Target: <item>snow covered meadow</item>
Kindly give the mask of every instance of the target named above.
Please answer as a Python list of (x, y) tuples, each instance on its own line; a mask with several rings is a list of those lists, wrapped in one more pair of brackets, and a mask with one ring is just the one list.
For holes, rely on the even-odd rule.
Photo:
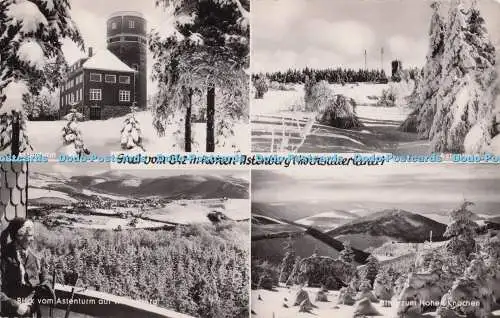
[[(334, 94), (340, 94), (353, 99), (356, 104), (356, 113), (364, 127), (357, 129), (347, 130), (314, 123), (308, 132), (308, 122), (317, 115), (313, 112), (304, 110), (304, 85), (290, 85), (288, 90), (282, 90), (270, 89), (265, 95), (263, 99), (253, 99), (251, 111), (252, 125), (252, 151), (268, 152), (273, 138), (279, 145), (283, 134), (293, 136), (294, 140), (290, 144), (300, 144), (301, 138), (306, 137), (298, 152), (380, 152), (403, 153), (427, 153), (428, 143), (420, 140), (412, 134), (399, 131), (398, 128), (412, 111), (404, 100), (411, 92), (413, 83), (397, 83), (383, 84), (361, 83), (349, 83), (345, 85), (337, 84), (329, 84)], [(395, 91), (397, 96), (397, 104), (391, 107), (381, 106), (378, 103), (383, 91), (389, 89)]]
[[(98, 154), (108, 154), (112, 152), (123, 152), (121, 131), (124, 126), (126, 116), (99, 121), (89, 121), (79, 122), (77, 126), (85, 145), (90, 152)], [(33, 148), (33, 152), (74, 154), (76, 151), (63, 146), (63, 128), (68, 123), (63, 120), (58, 121), (27, 121), (27, 130), (30, 134), (30, 142)], [(140, 126), (142, 141), (142, 145), (147, 153), (155, 153), (183, 152), (183, 140), (179, 140), (176, 132), (178, 125), (174, 124), (167, 128), (164, 136), (159, 136), (152, 124), (153, 116), (150, 111), (140, 111), (134, 115)], [(246, 152), (249, 148), (249, 124), (240, 123), (235, 125), (233, 137), (227, 139), (216, 147), (216, 151), (229, 153), (236, 152)], [(193, 127), (193, 151), (200, 152), (205, 152), (206, 123), (195, 123)]]

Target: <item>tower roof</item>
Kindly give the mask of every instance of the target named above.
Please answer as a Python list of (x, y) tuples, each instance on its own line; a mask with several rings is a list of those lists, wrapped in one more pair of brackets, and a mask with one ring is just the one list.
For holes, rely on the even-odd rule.
[(111, 51), (107, 50), (108, 49), (99, 51), (85, 62), (83, 63), (82, 67), (85, 69), (108, 70), (110, 71), (133, 72), (137, 71), (128, 66), (123, 62), (115, 55)]
[(142, 18), (144, 18), (143, 14), (141, 12), (135, 11), (118, 11), (113, 13), (107, 18), (109, 19), (114, 17), (123, 16), (134, 16)]

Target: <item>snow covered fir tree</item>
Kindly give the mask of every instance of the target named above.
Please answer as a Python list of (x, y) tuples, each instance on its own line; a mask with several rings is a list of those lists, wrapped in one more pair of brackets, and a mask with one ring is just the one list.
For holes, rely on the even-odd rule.
[(128, 115), (123, 123), (123, 126), (121, 132), (121, 139), (120, 141), (122, 149), (127, 150), (131, 150), (135, 148), (140, 148), (143, 152), (145, 150), (142, 144), (142, 135), (139, 121), (138, 120), (135, 115), (137, 108), (132, 106), (130, 115)]
[[(157, 1), (159, 6), (169, 6), (173, 9), (175, 20), (175, 31), (171, 34), (164, 34), (160, 31), (154, 32), (150, 35), (150, 49), (155, 60), (152, 76), (159, 82), (154, 111), (154, 125), (160, 135), (164, 134), (166, 126), (172, 123), (172, 118), (184, 118), (179, 131), (184, 131), (184, 151), (191, 151), (192, 138), (191, 133), (191, 117), (194, 95), (205, 96), (206, 104), (202, 106), (206, 115), (206, 129), (205, 152), (214, 152), (217, 146), (222, 147), (226, 146), (227, 139), (235, 134), (234, 129), (235, 123), (248, 121), (249, 108), (249, 77), (246, 73), (249, 63), (249, 1), (245, 0), (200, 1), (186, 0)], [(231, 144), (233, 151), (237, 150), (237, 145)]]
[(430, 45), (424, 72), (424, 76), (415, 110), (408, 120), (415, 120), (415, 124), (420, 137), (430, 140), (432, 151), (456, 153), (500, 152), (495, 145), (499, 142), (494, 138), (498, 135), (497, 122), (498, 105), (497, 100), (499, 91), (497, 70), (495, 65), (496, 53), (476, 1), (469, 7), (465, 7), (462, 0), (455, 0), (451, 4), (447, 19), (441, 18), (438, 1), (432, 4), (433, 12), (430, 29)]
[(65, 117), (67, 123), (62, 132), (63, 144), (59, 151), (64, 154), (68, 155), (72, 155), (81, 156), (85, 154), (90, 154), (89, 150), (86, 147), (83, 140), (82, 134), (78, 126), (78, 122), (83, 119), (83, 115), (73, 108)]
[[(0, 4), (0, 132), (0, 149), (4, 150), (11, 146), (13, 133), (19, 140), (19, 149), (21, 153), (30, 150), (28, 135), (26, 128), (26, 116), (23, 106), (22, 96), (31, 92), (36, 94), (44, 86), (57, 86), (58, 83), (52, 72), (48, 71), (47, 64), (64, 59), (61, 48), (65, 38), (69, 39), (83, 47), (82, 39), (78, 30), (70, 15), (70, 4), (66, 1), (33, 0), (27, 1), (2, 0)], [(20, 121), (19, 132), (13, 132), (13, 123)]]

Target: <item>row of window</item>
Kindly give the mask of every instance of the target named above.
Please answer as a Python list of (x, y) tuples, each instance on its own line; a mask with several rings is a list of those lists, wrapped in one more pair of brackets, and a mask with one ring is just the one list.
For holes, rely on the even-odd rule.
[[(129, 20), (128, 22), (128, 26), (130, 29), (134, 29), (135, 27), (135, 21), (133, 20)], [(117, 24), (116, 22), (112, 22), (111, 24), (111, 28), (114, 30), (117, 29)]]
[[(68, 105), (79, 102), (83, 100), (83, 89), (78, 89), (76, 93), (71, 93), (61, 96), (61, 105)], [(89, 89), (89, 101), (102, 101), (102, 89)], [(119, 90), (119, 102), (130, 102), (131, 98), (131, 92), (127, 90)]]
[[(96, 73), (90, 73), (90, 81), (93, 82), (102, 82), (102, 74)], [(105, 78), (104, 79), (106, 83), (116, 83), (116, 75), (105, 74)], [(118, 78), (119, 83), (122, 84), (130, 84), (130, 76), (126, 76), (120, 75)]]
[[(89, 99), (92, 101), (101, 101), (102, 99), (102, 89), (90, 89), (89, 92)], [(130, 91), (126, 90), (119, 90), (119, 101), (122, 102), (130, 102), (131, 98), (131, 96)]]
[(118, 37), (113, 37), (108, 39), (108, 42), (110, 43), (121, 42), (119, 41), (125, 42), (123, 41), (130, 42), (139, 42), (143, 44), (147, 44), (147, 40), (145, 38), (136, 36), (116, 36)]

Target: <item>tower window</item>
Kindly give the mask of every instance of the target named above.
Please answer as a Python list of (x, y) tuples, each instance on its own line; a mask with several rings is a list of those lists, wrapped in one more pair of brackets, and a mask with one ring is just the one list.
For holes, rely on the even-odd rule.
[(135, 29), (135, 21), (131, 20), (129, 22), (129, 28), (133, 29), (134, 27)]
[(129, 102), (130, 100), (130, 91), (126, 90), (120, 90), (119, 93), (119, 101), (122, 102)]
[(93, 101), (101, 101), (102, 99), (102, 93), (101, 89), (91, 89), (89, 90), (90, 100)]
[(113, 30), (117, 29), (117, 25), (116, 22), (112, 22), (111, 27)]
[(101, 74), (97, 73), (90, 73), (90, 81), (93, 82), (101, 82), (102, 80)]

